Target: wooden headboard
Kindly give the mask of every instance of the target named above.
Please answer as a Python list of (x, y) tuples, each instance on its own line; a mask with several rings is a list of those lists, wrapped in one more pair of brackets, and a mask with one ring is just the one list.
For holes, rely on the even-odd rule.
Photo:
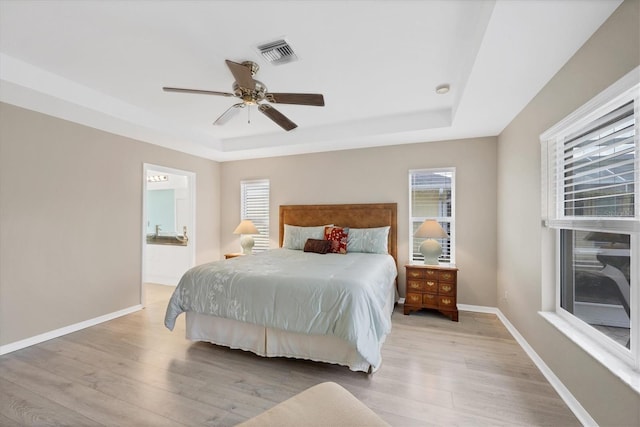
[(390, 226), (388, 245), (389, 254), (397, 261), (397, 203), (382, 203), (378, 204), (343, 204), (321, 205), (281, 205), (279, 211), (279, 247), (282, 247), (284, 234), (284, 225), (313, 226), (328, 224), (333, 224), (337, 226), (357, 228), (365, 228)]

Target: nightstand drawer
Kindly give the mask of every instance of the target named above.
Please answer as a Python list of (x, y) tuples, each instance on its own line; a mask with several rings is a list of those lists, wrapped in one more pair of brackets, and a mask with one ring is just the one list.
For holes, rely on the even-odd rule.
[(422, 271), (424, 271), (424, 277), (435, 280), (438, 276), (438, 271), (433, 269), (427, 269)]
[(407, 292), (406, 297), (405, 304), (412, 305), (418, 305), (418, 306), (422, 304), (422, 294), (416, 293), (411, 293)]
[(423, 291), (424, 289), (424, 280), (407, 279), (407, 292), (416, 291)]
[(438, 303), (438, 296), (434, 294), (428, 294), (428, 293), (422, 295), (422, 303), (425, 308), (438, 308), (439, 304)]
[(434, 280), (426, 280), (424, 283), (424, 290), (428, 292), (437, 293), (438, 287), (438, 282)]
[(423, 269), (416, 269), (408, 268), (406, 272), (407, 278), (408, 279), (422, 279), (426, 277), (425, 274), (425, 270)]
[(439, 296), (438, 307), (441, 309), (449, 309), (454, 310), (452, 309), (457, 309), (456, 305), (456, 301), (455, 297), (445, 296)]
[(455, 286), (453, 283), (441, 282), (438, 287), (438, 294), (441, 295), (451, 296), (455, 296)]
[(440, 271), (439, 274), (439, 280), (442, 281), (450, 282), (451, 283), (456, 282), (456, 272), (454, 271)]

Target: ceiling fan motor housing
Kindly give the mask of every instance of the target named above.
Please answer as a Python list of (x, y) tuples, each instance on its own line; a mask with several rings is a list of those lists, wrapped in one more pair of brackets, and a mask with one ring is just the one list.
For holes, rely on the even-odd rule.
[(240, 64), (250, 69), (252, 77), (253, 76), (255, 76), (259, 70), (260, 68), (258, 64), (252, 61), (245, 61)]
[(262, 83), (256, 80), (255, 83), (255, 88), (253, 89), (241, 87), (236, 83), (233, 84), (233, 90), (235, 95), (241, 99), (247, 104), (254, 105), (263, 100), (267, 91), (266, 86)]

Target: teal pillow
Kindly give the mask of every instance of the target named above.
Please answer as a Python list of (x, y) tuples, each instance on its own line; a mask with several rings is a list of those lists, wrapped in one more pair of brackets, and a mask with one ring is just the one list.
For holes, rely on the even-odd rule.
[(378, 254), (388, 254), (388, 238), (390, 227), (386, 226), (384, 227), (364, 228), (360, 229), (354, 228), (350, 228), (347, 240), (347, 252), (375, 253)]
[(332, 226), (333, 224), (309, 227), (296, 226), (285, 224), (284, 227), (283, 248), (297, 250), (303, 250), (305, 244), (308, 239), (324, 239), (324, 228), (327, 226)]

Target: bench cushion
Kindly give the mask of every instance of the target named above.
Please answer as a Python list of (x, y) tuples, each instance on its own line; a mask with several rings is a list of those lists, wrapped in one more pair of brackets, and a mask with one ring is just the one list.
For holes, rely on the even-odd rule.
[(255, 417), (238, 425), (243, 427), (290, 426), (390, 426), (387, 423), (345, 389), (334, 382), (325, 382), (312, 387), (298, 394)]

